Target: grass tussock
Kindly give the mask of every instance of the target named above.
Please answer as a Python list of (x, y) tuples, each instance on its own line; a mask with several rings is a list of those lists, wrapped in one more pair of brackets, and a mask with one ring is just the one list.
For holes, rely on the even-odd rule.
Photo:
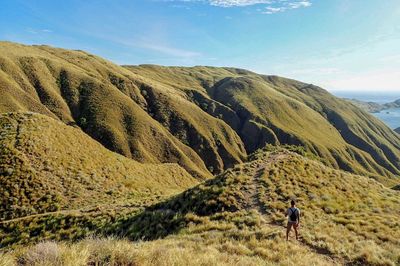
[(9, 255), (9, 265), (25, 265), (44, 266), (51, 265), (70, 266), (102, 265), (141, 265), (145, 266), (194, 265), (265, 265), (290, 264), (297, 256), (302, 256), (302, 260), (297, 264), (302, 265), (333, 265), (333, 261), (318, 255), (312, 254), (305, 248), (295, 243), (289, 244), (276, 240), (258, 240), (254, 237), (239, 239), (241, 233), (237, 232), (237, 240), (227, 238), (225, 235), (208, 233), (183, 237), (171, 237), (166, 239), (149, 242), (134, 242), (109, 238), (104, 239), (92, 238), (86, 239), (74, 244), (43, 242)]
[[(58, 239), (58, 242), (47, 242), (29, 247), (14, 246), (14, 250), (2, 255), (19, 263), (38, 260), (38, 266), (55, 260), (61, 265), (69, 263), (68, 255), (81, 251), (81, 265), (286, 265), (293, 263), (304, 265), (397, 265), (400, 261), (399, 213), (393, 212), (400, 202), (398, 192), (387, 188), (372, 179), (332, 169), (315, 160), (299, 155), (300, 151), (292, 152), (282, 148), (268, 149), (255, 153), (249, 163), (238, 165), (215, 178), (162, 202), (122, 215), (118, 215), (104, 222), (101, 214), (90, 219), (85, 215), (71, 223), (71, 217), (65, 217), (69, 222), (59, 220), (54, 222), (36, 221), (37, 226), (53, 226), (54, 232), (45, 227), (38, 238)], [(302, 220), (300, 230), (300, 241), (294, 241), (292, 234), (289, 242), (285, 241), (285, 212), (291, 198), (296, 198), (302, 211)], [(100, 235), (118, 235), (124, 239), (106, 238), (84, 238), (85, 234), (81, 234), (76, 243), (64, 242), (62, 237), (53, 238), (61, 232), (67, 232), (70, 224), (80, 225), (75, 228), (100, 228)], [(39, 231), (31, 228), (34, 223), (27, 223), (26, 234), (31, 237)], [(8, 227), (3, 236), (7, 237), (16, 232), (15, 227)], [(60, 230), (58, 224), (66, 224), (65, 228)], [(13, 236), (19, 239), (25, 234), (17, 234)], [(20, 223), (18, 230), (24, 231)]]

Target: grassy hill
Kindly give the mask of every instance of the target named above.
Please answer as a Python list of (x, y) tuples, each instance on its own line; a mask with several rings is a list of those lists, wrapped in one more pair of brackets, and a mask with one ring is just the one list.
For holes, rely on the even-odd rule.
[(142, 164), (112, 152), (108, 150), (78, 129), (44, 115), (29, 113), (8, 113), (0, 115), (0, 145), (1, 149), (0, 158), (0, 221), (50, 212), (81, 210), (98, 207), (138, 203), (143, 203), (147, 200), (163, 197), (176, 193), (199, 182), (177, 164)]
[[(400, 202), (400, 194), (383, 186), (379, 183), (366, 177), (353, 175), (327, 167), (319, 162), (284, 149), (273, 149), (255, 153), (249, 162), (235, 167), (216, 178), (187, 191), (163, 203), (159, 203), (140, 214), (122, 223), (121, 229), (125, 236), (135, 239), (153, 239), (174, 233), (182, 236), (208, 232), (219, 235), (224, 239), (240, 239), (250, 254), (263, 253), (258, 250), (254, 250), (251, 246), (265, 249), (265, 259), (269, 259), (267, 254), (276, 252), (284, 257), (284, 252), (273, 246), (283, 239), (285, 220), (284, 214), (291, 199), (295, 198), (302, 211), (302, 238), (300, 242), (303, 248), (318, 255), (327, 255), (338, 262), (374, 264), (395, 264), (400, 262), (400, 244), (399, 239), (400, 214), (394, 211)], [(260, 243), (251, 245), (252, 238)], [(204, 237), (211, 237), (206, 233)]]
[[(246, 70), (230, 68), (202, 67), (120, 66), (82, 51), (74, 51), (42, 46), (28, 46), (0, 41), (0, 250), (0, 265), (63, 265), (194, 265), (199, 264), (242, 265), (289, 264), (295, 260), (299, 265), (400, 265), (400, 213), (396, 211), (400, 202), (400, 136), (380, 121), (351, 103), (335, 97), (319, 87), (282, 77), (260, 75)], [(303, 213), (300, 242), (284, 242), (285, 211), (291, 198), (296, 198)], [(46, 240), (59, 241), (34, 244)], [(86, 238), (94, 234), (101, 238)]]
[(267, 143), (277, 144), (301, 145), (311, 152), (320, 157), (330, 166), (365, 175), (371, 176), (390, 185), (395, 184), (383, 176), (390, 177), (394, 175), (399, 175), (400, 149), (400, 139), (389, 128), (376, 118), (346, 101), (333, 96), (326, 91), (315, 86), (296, 81), (274, 76), (266, 76), (239, 69), (203, 67), (184, 68), (180, 67), (164, 67), (150, 65), (126, 66), (132, 72), (176, 89), (185, 92), (190, 100), (199, 105), (202, 109), (215, 117), (222, 119), (239, 134), (249, 154)]
[(87, 134), (111, 150), (139, 161), (153, 163), (166, 162), (177, 163), (198, 179), (208, 178), (238, 163), (243, 162), (248, 154), (268, 144), (283, 144), (300, 145), (321, 158), (332, 167), (370, 176), (390, 186), (398, 184), (397, 177), (400, 173), (400, 138), (382, 123), (367, 113), (315, 86), (278, 77), (260, 75), (245, 70), (229, 68), (199, 67), (190, 68), (154, 66), (150, 65), (122, 67), (82, 51), (73, 51), (43, 46), (28, 46), (12, 43), (0, 42), (0, 112), (23, 111), (38, 112), (58, 119), (67, 124), (78, 126)]
[(246, 154), (240, 139), (232, 129), (222, 121), (203, 112), (196, 105), (184, 100), (182, 93), (157, 85), (105, 60), (81, 51), (70, 51), (43, 46), (27, 46), (4, 42), (0, 42), (0, 89), (1, 96), (0, 112), (19, 111), (32, 111), (58, 118), (65, 123), (79, 126), (89, 135), (111, 150), (143, 162), (168, 162), (179, 163), (192, 174), (200, 178), (210, 177), (212, 172), (219, 172), (245, 158)]
[[(399, 223), (400, 215), (396, 210), (400, 202), (400, 194), (369, 178), (355, 175), (333, 169), (313, 159), (311, 155), (296, 147), (291, 147), (291, 151), (282, 148), (269, 147), (252, 155), (249, 162), (238, 165), (215, 178), (186, 191), (163, 202), (155, 204), (136, 214), (118, 220), (108, 233), (116, 234), (133, 240), (144, 239), (153, 241), (130, 243), (126, 240), (110, 239), (87, 239), (74, 244), (48, 242), (2, 255), (11, 262), (16, 259), (30, 263), (37, 261), (58, 263), (65, 266), (72, 261), (77, 265), (87, 265), (107, 263), (118, 265), (129, 263), (144, 265), (196, 265), (200, 263), (224, 265), (284, 265), (294, 263), (301, 265), (398, 265), (400, 261)], [(296, 198), (302, 211), (300, 241), (295, 241), (292, 237), (288, 244), (284, 239), (285, 212), (291, 198)]]

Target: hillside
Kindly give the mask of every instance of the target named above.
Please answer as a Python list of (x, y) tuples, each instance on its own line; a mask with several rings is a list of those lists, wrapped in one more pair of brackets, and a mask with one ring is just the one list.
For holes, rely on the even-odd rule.
[(400, 128), (398, 128), (394, 130), (396, 132), (400, 134)]
[(51, 212), (58, 212), (106, 207), (112, 208), (116, 206), (133, 204), (142, 205), (147, 201), (174, 194), (199, 182), (176, 164), (142, 164), (108, 150), (85, 134), (79, 129), (66, 125), (60, 121), (43, 115), (30, 113), (8, 113), (0, 115), (0, 145), (1, 149), (0, 158), (0, 222), (5, 220)]
[(244, 70), (228, 68), (199, 67), (189, 68), (149, 66), (122, 67), (82, 51), (73, 51), (43, 46), (28, 46), (6, 42), (0, 42), (0, 112), (29, 111), (41, 113), (58, 119), (67, 124), (80, 127), (84, 132), (111, 150), (141, 162), (157, 163), (164, 162), (177, 163), (198, 179), (207, 178), (245, 160), (248, 154), (267, 144), (289, 144), (300, 145), (321, 158), (330, 166), (373, 177), (390, 186), (398, 184), (396, 176), (400, 175), (400, 138), (378, 120), (356, 107), (315, 86), (278, 77), (260, 75)]
[[(215, 178), (161, 203), (156, 204), (137, 214), (120, 219), (108, 232), (136, 240), (164, 238), (151, 241), (129, 243), (125, 240), (105, 239), (87, 239), (71, 245), (51, 242), (20, 250), (17, 254), (10, 253), (2, 256), (11, 261), (17, 258), (28, 263), (38, 259), (49, 262), (75, 259), (77, 265), (87, 265), (107, 263), (121, 264), (131, 262), (143, 265), (195, 265), (201, 262), (216, 265), (260, 265), (291, 264), (295, 258), (298, 265), (397, 265), (400, 261), (400, 233), (399, 228), (400, 214), (396, 211), (400, 202), (399, 193), (383, 186), (370, 178), (354, 175), (327, 167), (298, 147), (287, 147), (293, 151), (269, 146), (265, 150), (256, 152), (247, 163), (238, 165)], [(294, 241), (293, 236), (288, 244), (284, 240), (285, 211), (291, 198), (296, 198), (302, 211), (300, 242)]]
[[(272, 148), (271, 151), (261, 151), (253, 155), (250, 162), (237, 166), (218, 177), (183, 193), (166, 202), (158, 204), (125, 222), (122, 230), (126, 236), (136, 239), (151, 239), (165, 236), (174, 233), (189, 235), (201, 232), (218, 232), (225, 237), (241, 239), (247, 244), (244, 231), (254, 235), (259, 242), (257, 246), (262, 249), (265, 243), (266, 252), (273, 253), (270, 241), (281, 239), (285, 222), (284, 213), (288, 207), (290, 199), (295, 198), (303, 211), (302, 234), (301, 245), (313, 253), (326, 255), (340, 262), (373, 264), (369, 259), (377, 259), (380, 265), (400, 262), (399, 222), (400, 214), (392, 211), (400, 202), (400, 194), (384, 187), (376, 181), (360, 176), (353, 175), (327, 167), (318, 162), (287, 150)], [(368, 249), (372, 254), (364, 254)]]
[(111, 150), (143, 162), (168, 162), (179, 163), (192, 174), (200, 178), (211, 177), (209, 169), (216, 172), (241, 161), (246, 155), (242, 142), (232, 129), (220, 120), (203, 112), (195, 105), (185, 100), (181, 92), (171, 90), (161, 86), (153, 86), (152, 81), (147, 81), (121, 67), (82, 51), (70, 51), (43, 46), (27, 46), (4, 42), (0, 44), (0, 84), (1, 92), (0, 112), (17, 111), (32, 111), (58, 118), (65, 123), (79, 126), (89, 135)]
[(301, 145), (311, 152), (320, 157), (330, 166), (365, 175), (371, 176), (390, 185), (394, 184), (381, 176), (392, 177), (399, 174), (400, 154), (400, 140), (398, 136), (378, 119), (343, 100), (333, 96), (323, 89), (309, 84), (274, 76), (266, 76), (239, 69), (203, 67), (184, 68), (180, 67), (164, 67), (149, 65), (126, 67), (135, 74), (144, 76), (150, 80), (156, 80), (164, 85), (186, 93), (189, 99), (200, 106), (206, 112), (223, 120), (237, 132), (249, 153), (263, 147), (266, 143), (275, 144)]

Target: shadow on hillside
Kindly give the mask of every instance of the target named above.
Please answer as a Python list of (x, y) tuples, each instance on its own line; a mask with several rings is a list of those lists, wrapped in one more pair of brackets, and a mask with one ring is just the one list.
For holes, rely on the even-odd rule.
[(198, 216), (209, 216), (222, 211), (234, 212), (238, 210), (236, 206), (228, 204), (219, 198), (227, 184), (225, 179), (221, 176), (215, 179), (209, 180), (202, 184), (186, 191), (170, 199), (147, 208), (142, 212), (136, 215), (120, 220), (105, 230), (105, 234), (111, 234), (128, 238), (132, 240), (151, 240), (168, 236), (166, 235), (177, 233), (191, 222), (196, 222), (188, 218), (188, 214), (194, 214)]

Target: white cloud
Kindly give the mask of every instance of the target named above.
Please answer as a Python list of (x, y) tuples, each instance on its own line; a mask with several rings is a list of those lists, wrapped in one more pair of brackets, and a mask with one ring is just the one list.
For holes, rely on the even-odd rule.
[(209, 4), (215, 6), (224, 7), (245, 6), (249, 6), (259, 4), (271, 4), (275, 2), (276, 1), (270, 0), (208, 0)]
[(25, 30), (29, 33), (33, 34), (48, 33), (52, 33), (53, 31), (49, 29), (36, 29), (28, 28)]
[(282, 7), (266, 7), (266, 11), (265, 11), (261, 13), (268, 14), (272, 14), (282, 12), (286, 10), (286, 8)]
[(273, 14), (287, 11), (293, 9), (304, 8), (309, 7), (312, 5), (311, 1), (300, 1), (278, 0), (280, 1), (275, 1), (272, 3), (270, 3), (274, 5), (267, 6), (263, 12), (261, 13), (266, 14)]
[(163, 0), (170, 2), (186, 2), (188, 3), (193, 2), (204, 3), (208, 4), (212, 6), (227, 8), (236, 7), (243, 7), (257, 5), (266, 5), (265, 9), (259, 9), (256, 10), (264, 14), (273, 14), (283, 12), (294, 9), (311, 7), (312, 3), (311, 0), (305, 0), (301, 1), (293, 0)]
[(296, 2), (293, 2), (288, 4), (291, 9), (295, 9), (303, 7), (309, 7), (313, 4), (311, 2), (307, 1), (300, 1)]

